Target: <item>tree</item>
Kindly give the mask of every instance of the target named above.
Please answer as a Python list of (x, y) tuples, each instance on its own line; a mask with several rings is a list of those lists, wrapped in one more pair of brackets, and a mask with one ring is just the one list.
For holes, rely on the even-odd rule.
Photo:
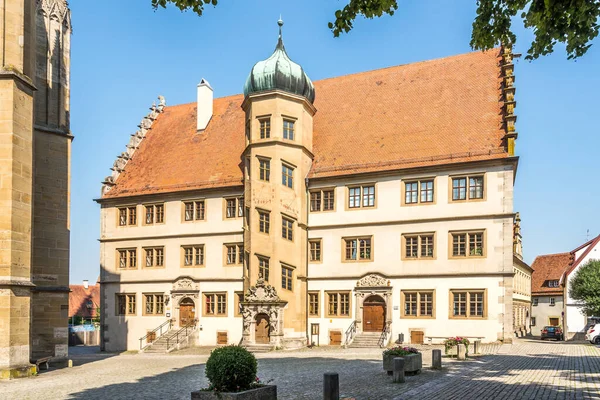
[(592, 260), (580, 267), (571, 280), (571, 286), (569, 292), (570, 297), (579, 302), (583, 305), (583, 310), (588, 316), (592, 315), (596, 316), (600, 315), (600, 260)]
[[(592, 40), (599, 34), (600, 0), (477, 0), (477, 14), (474, 21), (470, 44), (473, 49), (480, 50), (490, 49), (500, 44), (515, 44), (517, 39), (512, 29), (512, 21), (514, 17), (522, 18), (525, 27), (533, 30), (535, 37), (527, 53), (526, 59), (533, 60), (553, 52), (557, 43), (566, 44), (567, 59), (575, 59), (585, 54), (590, 47)], [(328, 23), (335, 37), (350, 31), (356, 18), (360, 16), (370, 19), (387, 14), (391, 16), (398, 10), (398, 0), (347, 0), (348, 4), (343, 9), (335, 11), (335, 21)], [(152, 0), (152, 5), (155, 10), (159, 7), (166, 8), (167, 4), (172, 4), (183, 11), (190, 10), (202, 17), (206, 5), (217, 5), (219, 0)]]

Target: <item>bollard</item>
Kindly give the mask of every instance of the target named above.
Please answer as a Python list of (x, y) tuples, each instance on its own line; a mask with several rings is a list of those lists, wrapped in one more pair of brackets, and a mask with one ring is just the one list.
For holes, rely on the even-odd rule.
[(323, 400), (339, 400), (339, 373), (324, 373), (323, 390)]
[(457, 345), (457, 359), (460, 360), (465, 360), (466, 358), (466, 348), (464, 344), (461, 343)]
[(474, 342), (473, 349), (473, 353), (476, 354), (480, 354), (481, 348), (481, 341), (479, 340), (475, 340)]
[(435, 369), (441, 369), (442, 367), (442, 354), (440, 349), (436, 349), (432, 350), (432, 368)]
[(393, 359), (393, 382), (396, 383), (404, 383), (405, 381), (404, 364), (404, 359), (399, 357), (397, 357)]
[(73, 366), (73, 362), (70, 358), (68, 361), (68, 368), (72, 368)]

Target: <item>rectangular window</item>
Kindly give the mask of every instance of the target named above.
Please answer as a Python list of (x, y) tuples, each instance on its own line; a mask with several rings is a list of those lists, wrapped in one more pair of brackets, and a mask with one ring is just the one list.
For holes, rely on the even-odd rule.
[(452, 305), (452, 316), (459, 318), (485, 318), (485, 290), (451, 290), (450, 293)]
[(309, 239), (310, 253), (310, 261), (313, 262), (318, 262), (322, 261), (321, 258), (321, 250), (322, 240), (320, 239), (311, 239), (310, 241)]
[(536, 324), (536, 318), (534, 317), (530, 317), (530, 326), (535, 326)]
[(219, 316), (227, 314), (227, 297), (226, 293), (204, 293), (204, 305), (205, 303), (204, 311), (205, 315), (219, 315)]
[(532, 306), (538, 306), (538, 298), (533, 298), (532, 301)]
[(269, 259), (261, 257), (258, 257), (259, 263), (259, 276), (262, 277), (267, 283), (269, 280)]
[(318, 291), (313, 293), (309, 293), (309, 315), (312, 316), (319, 316), (319, 295)]
[(226, 199), (226, 218), (236, 218), (237, 202), (235, 198), (231, 199)]
[(350, 316), (350, 292), (326, 292), (328, 301), (328, 306), (327, 310), (328, 312), (328, 316)]
[(128, 209), (126, 208), (120, 208), (118, 209), (119, 217), (119, 225), (122, 226), (126, 226), (128, 221), (127, 214)]
[(163, 315), (164, 311), (164, 294), (143, 294), (144, 302), (144, 311), (145, 309), (144, 315)]
[(550, 306), (555, 306), (555, 299), (556, 298), (552, 297), (550, 299)]
[(321, 191), (310, 192), (310, 211), (312, 212), (316, 212), (321, 211), (322, 197), (321, 199), (322, 194)]
[(164, 247), (159, 247), (155, 248), (144, 248), (145, 254), (145, 267), (160, 267), (164, 266)]
[(283, 266), (282, 267), (282, 287), (283, 289), (292, 290), (292, 283), (293, 269), (289, 267)]
[(153, 224), (154, 222), (154, 206), (152, 205), (148, 205), (150, 206), (145, 206), (146, 212), (146, 219), (145, 224)]
[(283, 217), (282, 218), (282, 238), (292, 241), (293, 239), (293, 220)]
[(117, 303), (116, 315), (136, 315), (136, 303), (135, 294), (116, 294), (116, 305)]
[(226, 265), (241, 265), (243, 261), (243, 244), (229, 244), (225, 245), (226, 251)]
[(372, 259), (372, 248), (371, 237), (365, 237), (361, 238), (356, 238), (344, 239), (345, 245), (345, 261), (368, 261)]
[(332, 189), (330, 190), (324, 190), (323, 193), (323, 211), (333, 211), (335, 207), (334, 199), (335, 200), (334, 194), (334, 190)]
[(205, 249), (204, 245), (193, 245), (191, 246), (182, 246), (183, 252), (183, 265), (186, 267), (203, 266), (204, 264), (205, 254), (204, 249)]
[(404, 183), (404, 204), (433, 203), (434, 199), (434, 179), (423, 179)]
[(434, 234), (430, 233), (426, 234), (419, 234), (403, 235), (404, 241), (405, 250), (404, 254), (404, 258), (408, 259), (427, 258), (434, 258)]
[(259, 179), (263, 181), (270, 181), (270, 160), (263, 159), (259, 159)]
[(119, 218), (119, 226), (124, 226), (128, 225), (133, 226), (137, 225), (137, 206), (131, 206), (129, 207), (118, 208)]
[(452, 233), (452, 257), (480, 257), (484, 256), (484, 232), (479, 231), (477, 232)]
[(137, 207), (133, 206), (135, 207), (129, 207), (128, 210), (128, 225), (137, 225)]
[(259, 215), (259, 231), (268, 234), (270, 229), (270, 214), (267, 212), (258, 211)]
[(245, 198), (241, 197), (239, 198), (238, 199), (238, 217), (243, 217), (244, 215), (244, 199)]
[(157, 223), (164, 223), (164, 204), (157, 204), (155, 205), (145, 205), (145, 225), (149, 225)]
[(559, 287), (559, 281), (557, 280), (550, 280), (548, 284), (548, 286), (552, 288), (556, 288)]
[(286, 186), (290, 188), (293, 188), (293, 173), (294, 169), (291, 167), (284, 165), (282, 165), (282, 185)]
[(285, 139), (294, 140), (294, 128), (295, 122), (291, 120), (285, 120), (284, 118), (283, 123), (283, 138)]
[(119, 259), (119, 268), (127, 268), (127, 262), (128, 258), (127, 255), (127, 250), (117, 250)]
[(265, 139), (270, 138), (270, 128), (271, 130), (270, 123), (270, 118), (259, 119), (260, 127), (260, 137), (261, 139)]
[(350, 187), (348, 190), (349, 197), (348, 202), (348, 208), (367, 208), (375, 206), (375, 185), (363, 185), (365, 186), (354, 187)]
[(434, 316), (434, 291), (418, 291), (412, 292), (406, 291), (402, 291), (403, 311), (403, 317), (417, 317), (430, 318)]
[(136, 268), (137, 266), (137, 249), (132, 249), (128, 250), (128, 268)]
[(235, 316), (241, 316), (242, 314), (243, 308), (242, 303), (244, 300), (244, 296), (243, 292), (236, 292), (234, 293), (235, 305)]
[(205, 220), (205, 200), (199, 200), (193, 201), (184, 202), (184, 221)]
[(476, 176), (452, 177), (452, 200), (455, 201), (484, 199), (484, 179), (483, 175), (474, 175)]

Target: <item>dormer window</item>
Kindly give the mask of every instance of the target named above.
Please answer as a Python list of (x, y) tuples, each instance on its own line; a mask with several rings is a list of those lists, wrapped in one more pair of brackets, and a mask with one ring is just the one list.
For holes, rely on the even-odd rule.
[(263, 118), (259, 120), (260, 124), (260, 139), (266, 139), (270, 138), (271, 125), (270, 124), (270, 118)]
[(559, 287), (559, 281), (557, 280), (550, 280), (548, 283), (548, 287), (555, 288)]
[(295, 127), (295, 121), (284, 119), (283, 122), (283, 137), (284, 139), (293, 140), (295, 139), (295, 135), (294, 131)]

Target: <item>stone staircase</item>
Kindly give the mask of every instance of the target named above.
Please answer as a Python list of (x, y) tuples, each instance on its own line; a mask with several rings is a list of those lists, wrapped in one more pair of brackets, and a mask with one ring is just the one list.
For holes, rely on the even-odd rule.
[[(167, 338), (177, 332), (177, 329), (171, 329), (157, 339), (150, 345), (143, 350), (144, 353), (167, 353), (168, 350), (167, 345)], [(173, 348), (173, 343), (169, 345)]]
[(381, 335), (381, 332), (362, 332), (364, 333), (357, 334), (354, 339), (347, 348), (379, 348), (378, 342)]
[(266, 353), (271, 351), (275, 349), (274, 348), (273, 346), (269, 344), (254, 344), (252, 345), (244, 345), (243, 347), (252, 353)]

